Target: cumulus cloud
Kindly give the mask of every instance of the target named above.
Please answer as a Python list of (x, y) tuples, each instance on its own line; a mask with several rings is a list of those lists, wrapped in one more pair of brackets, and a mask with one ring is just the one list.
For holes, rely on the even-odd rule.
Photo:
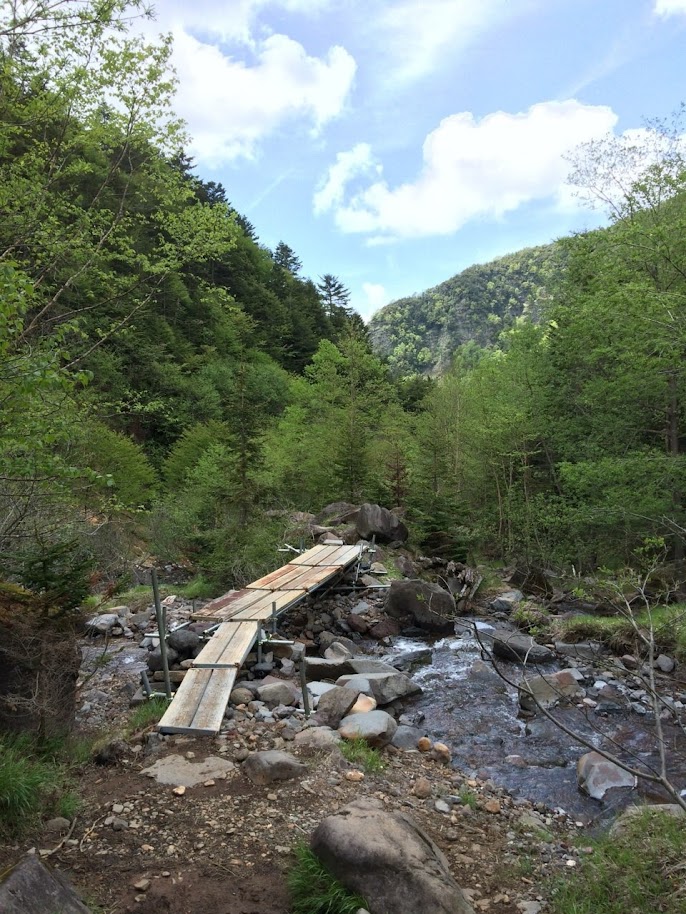
[(258, 141), (294, 117), (305, 118), (316, 131), (341, 112), (353, 81), (357, 64), (343, 47), (333, 46), (324, 58), (310, 57), (301, 44), (283, 35), (272, 35), (258, 44), (253, 65), (226, 54), (217, 45), (205, 43), (181, 28), (174, 32), (174, 61), (179, 77), (177, 108), (189, 125), (193, 138), (192, 151), (203, 161), (214, 163), (254, 154)]
[(579, 144), (605, 135), (617, 123), (617, 116), (609, 107), (586, 105), (574, 100), (542, 102), (517, 115), (498, 111), (479, 120), (467, 111), (446, 117), (426, 138), (423, 145), (423, 166), (419, 175), (412, 181), (391, 188), (383, 176), (361, 188), (351, 188), (348, 181), (364, 167), (368, 171), (374, 164), (370, 149), (361, 144), (349, 153), (340, 154), (317, 192), (314, 205), (317, 212), (332, 211), (337, 225), (344, 232), (370, 234), (375, 241), (423, 236), (452, 234), (469, 221), (478, 218), (498, 218), (530, 201), (560, 197), (570, 168), (563, 155)]
[(686, 15), (686, 0), (655, 0), (654, 12), (658, 15), (665, 17), (682, 14), (682, 15)]
[(388, 296), (385, 288), (382, 284), (365, 282), (362, 287), (367, 303), (367, 307), (366, 311), (372, 312), (380, 308), (388, 302)]

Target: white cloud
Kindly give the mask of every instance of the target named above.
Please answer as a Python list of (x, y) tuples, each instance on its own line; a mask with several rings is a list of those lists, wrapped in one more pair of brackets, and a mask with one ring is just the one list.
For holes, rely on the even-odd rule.
[[(381, 178), (353, 192), (347, 184), (345, 168), (336, 171), (342, 156), (329, 171), (326, 184), (318, 191), (318, 211), (333, 210), (336, 224), (342, 231), (371, 234), (376, 242), (395, 238), (453, 234), (468, 221), (478, 218), (498, 218), (530, 201), (561, 197), (570, 166), (563, 155), (579, 144), (605, 135), (617, 123), (617, 116), (609, 107), (585, 105), (575, 100), (561, 102), (551, 101), (534, 105), (525, 112), (516, 114), (497, 112), (478, 120), (468, 111), (446, 117), (427, 137), (423, 145), (423, 168), (415, 180), (393, 187)], [(372, 162), (370, 149), (364, 161)]]
[(283, 35), (272, 35), (257, 44), (253, 66), (225, 54), (219, 47), (201, 41), (179, 27), (174, 32), (174, 61), (179, 77), (177, 111), (187, 122), (194, 139), (191, 149), (204, 162), (215, 163), (253, 154), (259, 141), (293, 118), (305, 118), (316, 131), (341, 112), (352, 84), (356, 68), (355, 61), (345, 49), (337, 46), (330, 48), (325, 58), (309, 57), (302, 45)]
[(363, 291), (366, 297), (367, 303), (371, 311), (377, 310), (388, 302), (388, 295), (385, 288), (382, 284), (365, 282), (362, 286)]
[(382, 56), (391, 58), (394, 79), (410, 80), (434, 71), (440, 56), (448, 52), (454, 57), (466, 48), (481, 34), (495, 24), (504, 21), (525, 10), (530, 4), (530, 0), (518, 0), (517, 4), (509, 0), (396, 0), (392, 4), (381, 0), (381, 10), (375, 24), (382, 37), (379, 45)]
[(686, 0), (655, 0), (655, 5), (654, 10), (655, 14), (665, 17), (682, 14), (686, 16)]
[(346, 189), (351, 181), (355, 178), (369, 173), (373, 171), (380, 173), (380, 166), (376, 165), (372, 156), (371, 147), (365, 143), (359, 143), (349, 151), (338, 153), (334, 164), (329, 168), (325, 177), (319, 186), (313, 198), (314, 211), (317, 216), (343, 204)]

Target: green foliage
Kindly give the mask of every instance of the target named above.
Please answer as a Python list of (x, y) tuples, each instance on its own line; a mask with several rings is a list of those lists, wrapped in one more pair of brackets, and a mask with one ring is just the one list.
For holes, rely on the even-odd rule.
[(577, 871), (555, 881), (551, 910), (556, 914), (644, 914), (649, 911), (665, 914), (683, 914), (685, 907), (683, 872), (686, 853), (686, 827), (682, 821), (646, 808), (645, 812), (630, 819), (618, 835), (607, 834), (597, 839), (583, 839), (593, 850), (592, 854), (583, 858)]
[(536, 604), (524, 602), (518, 605), (513, 611), (511, 615), (511, 620), (520, 628), (527, 632), (534, 637), (547, 635), (553, 620), (550, 614), (544, 607)]
[(340, 745), (341, 752), (348, 761), (359, 766), (367, 773), (378, 773), (384, 769), (385, 765), (379, 751), (373, 748), (362, 738), (356, 738), (351, 740), (344, 740)]
[(478, 797), (476, 793), (467, 786), (462, 786), (459, 792), (459, 796), (462, 804), (472, 809), (476, 809), (478, 804)]
[(288, 874), (287, 880), (292, 906), (292, 914), (356, 914), (358, 909), (366, 907), (366, 902), (360, 897), (350, 893), (334, 879), (315, 855), (304, 843), (295, 847), (296, 863)]

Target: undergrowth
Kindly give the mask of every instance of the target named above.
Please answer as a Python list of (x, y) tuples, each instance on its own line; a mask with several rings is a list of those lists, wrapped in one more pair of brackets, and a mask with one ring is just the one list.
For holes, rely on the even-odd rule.
[[(591, 639), (604, 643), (615, 653), (633, 653), (637, 647), (637, 638), (631, 620), (622, 615), (600, 617), (589, 615), (580, 615), (570, 618), (556, 620), (554, 628), (556, 637), (561, 640), (575, 642)], [(681, 660), (686, 660), (686, 604), (682, 603), (653, 608), (648, 616), (647, 611), (636, 612), (634, 619), (638, 625), (645, 628), (652, 621), (654, 627), (656, 644), (659, 650), (672, 655)]]
[(552, 907), (554, 914), (684, 914), (686, 907), (686, 820), (673, 818), (662, 813), (647, 810), (629, 821), (619, 834), (606, 834), (597, 839), (583, 842), (593, 848), (592, 854), (585, 858), (575, 873), (557, 881), (553, 888)]
[(43, 817), (60, 816), (70, 819), (78, 812), (80, 800), (74, 785), (73, 776), (75, 770), (89, 758), (92, 751), (91, 744), (85, 741), (55, 740), (42, 744), (26, 736), (2, 735), (0, 739), (0, 834), (11, 835), (19, 834)]
[(361, 908), (366, 908), (366, 901), (359, 896), (349, 893), (328, 871), (306, 844), (299, 844), (295, 849), (296, 863), (287, 876), (287, 882), (292, 904), (292, 914), (355, 914)]
[(128, 735), (144, 729), (157, 723), (162, 717), (168, 706), (167, 700), (163, 698), (152, 698), (134, 709), (130, 715), (127, 724), (126, 730)]
[(385, 766), (379, 751), (369, 746), (367, 742), (362, 738), (359, 737), (349, 741), (343, 741), (340, 745), (340, 749), (344, 757), (353, 764), (359, 765), (366, 773), (376, 773), (382, 771)]

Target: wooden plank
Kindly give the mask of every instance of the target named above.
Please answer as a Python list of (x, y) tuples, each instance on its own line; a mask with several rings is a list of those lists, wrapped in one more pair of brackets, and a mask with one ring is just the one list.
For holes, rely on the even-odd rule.
[(335, 547), (336, 551), (327, 557), (325, 561), (318, 564), (335, 565), (344, 568), (351, 564), (359, 558), (361, 554), (361, 547), (356, 544), (351, 546), (345, 546)]
[(319, 586), (326, 580), (338, 574), (340, 569), (336, 566), (319, 566), (306, 568), (302, 574), (282, 583), (281, 588), (283, 590), (303, 589), (309, 592)]
[(210, 671), (210, 679), (200, 704), (189, 728), (188, 732), (205, 735), (215, 735), (219, 732), (232, 689), (237, 675), (237, 669), (216, 669)]
[(320, 544), (308, 550), (292, 560), (289, 564), (300, 565), (318, 565), (338, 547)]
[(268, 620), (272, 614), (272, 605), (276, 602), (276, 612), (278, 616), (297, 603), (307, 594), (306, 590), (292, 590), (275, 592), (271, 595), (272, 599), (263, 603), (257, 604), (244, 610), (232, 621), (253, 619), (261, 621)]
[(265, 590), (261, 592), (255, 589), (246, 589), (238, 593), (239, 595), (227, 602), (219, 608), (211, 609), (211, 603), (190, 617), (195, 621), (212, 621), (225, 622), (242, 609), (247, 607), (255, 603), (265, 596), (269, 596), (269, 591)]
[(187, 673), (176, 692), (172, 701), (165, 712), (157, 727), (158, 731), (168, 733), (183, 732), (187, 729), (196, 713), (210, 678), (210, 671), (190, 669)]
[(217, 632), (193, 662), (193, 668), (240, 667), (258, 633), (258, 624), (252, 620), (246, 622), (229, 622), (222, 624)]

